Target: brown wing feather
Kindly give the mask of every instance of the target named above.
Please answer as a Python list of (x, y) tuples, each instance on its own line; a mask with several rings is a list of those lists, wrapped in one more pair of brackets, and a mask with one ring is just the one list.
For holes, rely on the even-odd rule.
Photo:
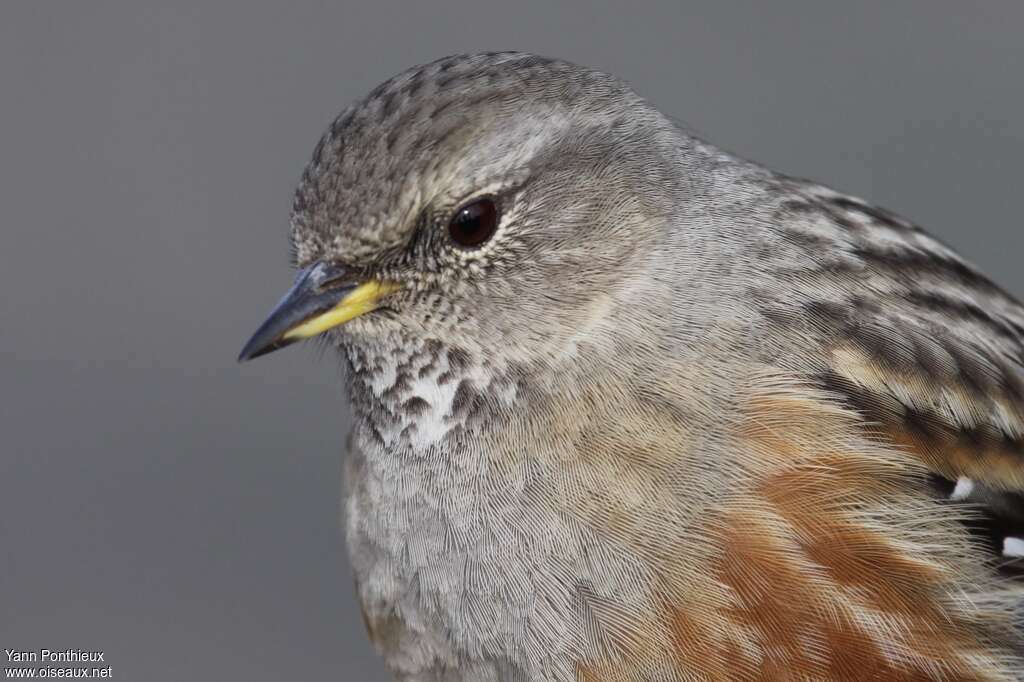
[[(780, 377), (755, 377), (734, 434), (746, 475), (706, 513), (703, 525), (690, 536), (704, 539), (712, 549), (707, 556), (690, 556), (682, 566), (669, 547), (648, 558), (663, 587), (656, 609), (624, 621), (619, 610), (596, 604), (594, 624), (616, 642), (608, 659), (580, 662), (577, 679), (622, 682), (653, 679), (756, 680), (1007, 680), (1012, 637), (1001, 614), (962, 597), (964, 586), (984, 590), (986, 579), (981, 562), (975, 562), (953, 509), (927, 497), (925, 469), (920, 463), (864, 435), (858, 415), (812, 388)], [(678, 676), (656, 676), (646, 666), (661, 664), (667, 652)], [(689, 577), (684, 585), (678, 579), (684, 569)]]

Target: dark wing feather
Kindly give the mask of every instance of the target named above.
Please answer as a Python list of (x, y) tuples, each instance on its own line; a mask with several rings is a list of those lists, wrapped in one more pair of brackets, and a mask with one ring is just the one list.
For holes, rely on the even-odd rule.
[[(822, 349), (816, 366), (798, 368), (863, 415), (879, 436), (920, 457), (935, 474), (940, 488), (951, 495), (958, 481), (972, 492), (966, 498), (980, 505), (983, 519), (973, 522), (973, 530), (1002, 552), (1006, 537), (1024, 536), (1024, 359), (1024, 306), (956, 253), (918, 227), (889, 212), (807, 182), (782, 177), (776, 223), (785, 243), (804, 252), (782, 276), (791, 289), (776, 308), (767, 302), (763, 310), (772, 323), (789, 327), (805, 343), (809, 341)], [(793, 300), (802, 301), (799, 314), (792, 314)]]

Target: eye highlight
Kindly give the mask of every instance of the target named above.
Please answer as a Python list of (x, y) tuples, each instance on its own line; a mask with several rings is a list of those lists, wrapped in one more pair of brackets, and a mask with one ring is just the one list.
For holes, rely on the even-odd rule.
[(460, 247), (468, 249), (479, 247), (489, 240), (497, 230), (500, 215), (496, 200), (492, 197), (481, 197), (465, 204), (455, 211), (448, 224), (448, 233), (453, 242)]

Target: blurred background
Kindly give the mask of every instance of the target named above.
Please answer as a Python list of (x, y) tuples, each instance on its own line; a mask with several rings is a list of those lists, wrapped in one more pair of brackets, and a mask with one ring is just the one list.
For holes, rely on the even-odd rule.
[(564, 58), (618, 74), (663, 110), (721, 146), (790, 174), (812, 177), (913, 218), (956, 247), (1016, 294), (1024, 293), (1021, 208), (1024, 150), (1024, 4), (1018, 0), (825, 3), (812, 1), (611, 3), (589, 2), (268, 2), (3, 2), (0, 13), (0, 648), (102, 649), (116, 680), (387, 680), (362, 630), (339, 530), (341, 448), (348, 418), (338, 362), (301, 346), (240, 367), (233, 361), (243, 342), (290, 282), (285, 232), (292, 188), (321, 131), (341, 108), (405, 67), (457, 52), (514, 48)]

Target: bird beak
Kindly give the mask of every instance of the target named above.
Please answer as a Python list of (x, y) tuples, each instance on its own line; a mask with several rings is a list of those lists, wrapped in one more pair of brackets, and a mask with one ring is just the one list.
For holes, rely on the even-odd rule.
[(396, 283), (377, 280), (359, 281), (351, 270), (341, 265), (319, 262), (299, 272), (291, 288), (245, 345), (238, 358), (239, 362), (250, 360), (301, 340), (315, 336), (377, 308), (380, 300), (400, 287)]

